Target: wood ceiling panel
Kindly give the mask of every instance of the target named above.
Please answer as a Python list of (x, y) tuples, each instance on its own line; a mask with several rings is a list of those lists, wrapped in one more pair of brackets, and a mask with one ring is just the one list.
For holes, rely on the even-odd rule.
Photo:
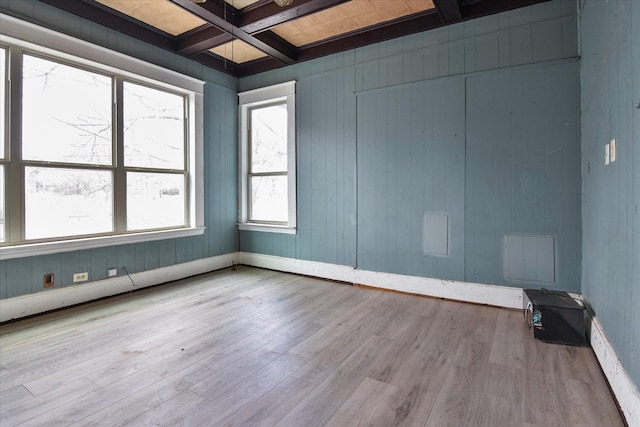
[(242, 9), (248, 6), (256, 3), (261, 0), (225, 0), (226, 2), (227, 3), (237, 9)]
[(433, 0), (352, 0), (352, 1), (276, 26), (272, 30), (281, 37), (298, 47), (328, 39), (340, 35), (416, 13), (426, 11), (434, 8)]
[[(39, 1), (164, 49), (192, 59), (202, 64), (239, 77), (246, 76), (292, 64), (452, 24), (549, 1), (545, 0), (294, 0), (292, 5), (280, 7), (270, 0), (210, 0), (197, 4), (190, 0), (39, 0)], [(228, 66), (227, 61), (233, 61), (234, 65)]]
[(167, 0), (94, 0), (104, 5), (161, 30), (174, 36), (177, 36), (205, 24), (205, 21), (172, 3)]
[(210, 49), (211, 52), (226, 59), (239, 64), (268, 56), (265, 53), (240, 40), (235, 40), (233, 41)]
[[(425, 7), (425, 0), (406, 0), (405, 2), (411, 10), (413, 14), (414, 13), (420, 12), (425, 10), (424, 5)], [(427, 8), (429, 9), (435, 7), (435, 6), (432, 0), (427, 3), (431, 3), (430, 7)]]

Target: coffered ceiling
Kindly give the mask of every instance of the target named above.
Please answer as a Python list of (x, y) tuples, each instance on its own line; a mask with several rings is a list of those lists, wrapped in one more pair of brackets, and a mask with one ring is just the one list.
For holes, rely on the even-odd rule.
[(294, 0), (290, 5), (280, 6), (270, 0), (172, 0), (39, 0), (103, 25), (235, 76), (241, 77), (346, 50), (483, 16), (549, 0)]

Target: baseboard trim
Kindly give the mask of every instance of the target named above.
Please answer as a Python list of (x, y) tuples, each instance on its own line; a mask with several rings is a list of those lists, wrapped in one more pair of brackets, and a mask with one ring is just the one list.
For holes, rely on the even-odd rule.
[(242, 264), (340, 281), (413, 294), (509, 308), (522, 308), (522, 290), (518, 288), (430, 278), (362, 270), (351, 267), (311, 261), (287, 258), (254, 253), (238, 252), (238, 262)]
[(269, 269), (327, 279), (353, 283), (355, 269), (351, 267), (312, 261), (303, 260), (256, 253), (242, 252), (238, 252), (237, 263), (250, 266)]
[(235, 261), (236, 253), (222, 255), (131, 274), (135, 287), (126, 275), (83, 284), (48, 290), (32, 294), (0, 300), (0, 323), (74, 305), (142, 288), (169, 282), (231, 266)]
[(638, 389), (634, 384), (624, 368), (613, 347), (607, 338), (603, 328), (597, 317), (591, 318), (591, 322), (589, 330), (590, 342), (592, 348), (623, 414), (626, 420), (628, 426), (640, 426), (640, 393)]

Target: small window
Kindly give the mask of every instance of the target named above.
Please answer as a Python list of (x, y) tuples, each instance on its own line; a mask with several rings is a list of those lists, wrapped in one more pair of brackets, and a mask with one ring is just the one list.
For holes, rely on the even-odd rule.
[(240, 229), (249, 230), (295, 233), (296, 221), (295, 138), (295, 81), (239, 94), (240, 146)]

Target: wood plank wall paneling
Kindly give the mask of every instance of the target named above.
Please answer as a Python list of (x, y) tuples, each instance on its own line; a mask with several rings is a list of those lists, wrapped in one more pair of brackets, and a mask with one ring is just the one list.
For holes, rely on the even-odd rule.
[(119, 274), (123, 274), (123, 265), (131, 273), (143, 271), (217, 255), (234, 252), (238, 249), (236, 228), (237, 172), (237, 79), (221, 73), (108, 29), (85, 22), (79, 18), (34, 0), (14, 2), (2, 0), (0, 4), (0, 11), (7, 12), (35, 21), (48, 27), (85, 40), (206, 81), (204, 97), (205, 113), (204, 125), (205, 187), (205, 234), (201, 236), (103, 248), (0, 261), (0, 298), (9, 298), (43, 290), (42, 280), (45, 273), (55, 273), (55, 288), (72, 285), (72, 274), (79, 272), (89, 272), (90, 281), (107, 278), (107, 268), (119, 268)]
[(534, 235), (555, 237), (557, 244), (556, 264), (559, 268), (554, 286), (565, 290), (580, 291), (580, 191), (578, 109), (578, 63), (568, 63), (559, 65), (480, 75), (467, 78), (467, 110), (466, 231), (466, 277), (468, 281), (490, 283), (503, 274), (503, 237), (507, 235)]
[[(583, 260), (582, 264), (583, 280), (582, 292), (602, 324), (624, 367), (636, 385), (640, 386), (640, 276), (640, 28), (640, 4), (634, 0), (623, 0), (608, 3), (586, 0), (583, 4), (581, 20), (582, 71), (581, 75), (582, 101), (582, 164)], [(606, 167), (604, 163), (604, 146), (616, 138), (616, 161)]]
[[(358, 267), (367, 270), (380, 271), (464, 281), (464, 196), (465, 192), (464, 129), (464, 79), (454, 79), (408, 85), (396, 90), (370, 92), (358, 96)], [(423, 251), (423, 216), (426, 212), (447, 214), (451, 225), (449, 256), (424, 256)]]
[[(243, 232), (241, 250), (290, 257), (316, 261), (333, 262), (332, 250), (339, 264), (379, 271), (516, 286), (545, 286), (574, 291), (580, 290), (580, 205), (578, 64), (570, 61), (578, 54), (575, 2), (558, 0), (388, 41), (240, 80), (241, 91), (281, 82), (284, 77), (298, 79), (298, 193), (299, 227), (297, 236), (274, 236), (267, 233)], [(357, 260), (351, 265), (333, 242), (333, 225), (346, 220), (346, 212), (332, 219), (331, 177), (341, 164), (329, 162), (335, 156), (333, 112), (349, 113), (353, 107), (357, 115), (339, 130), (353, 132), (339, 143), (357, 149), (357, 183), (337, 180), (339, 192), (357, 201), (357, 221), (350, 227), (356, 229)], [(506, 279), (503, 269), (503, 238), (507, 233), (556, 237), (556, 282), (543, 284)], [(424, 256), (422, 221), (425, 211), (449, 214), (451, 248), (448, 257)], [(353, 90), (333, 98), (334, 82), (353, 85)], [(347, 104), (356, 97), (357, 107)]]

